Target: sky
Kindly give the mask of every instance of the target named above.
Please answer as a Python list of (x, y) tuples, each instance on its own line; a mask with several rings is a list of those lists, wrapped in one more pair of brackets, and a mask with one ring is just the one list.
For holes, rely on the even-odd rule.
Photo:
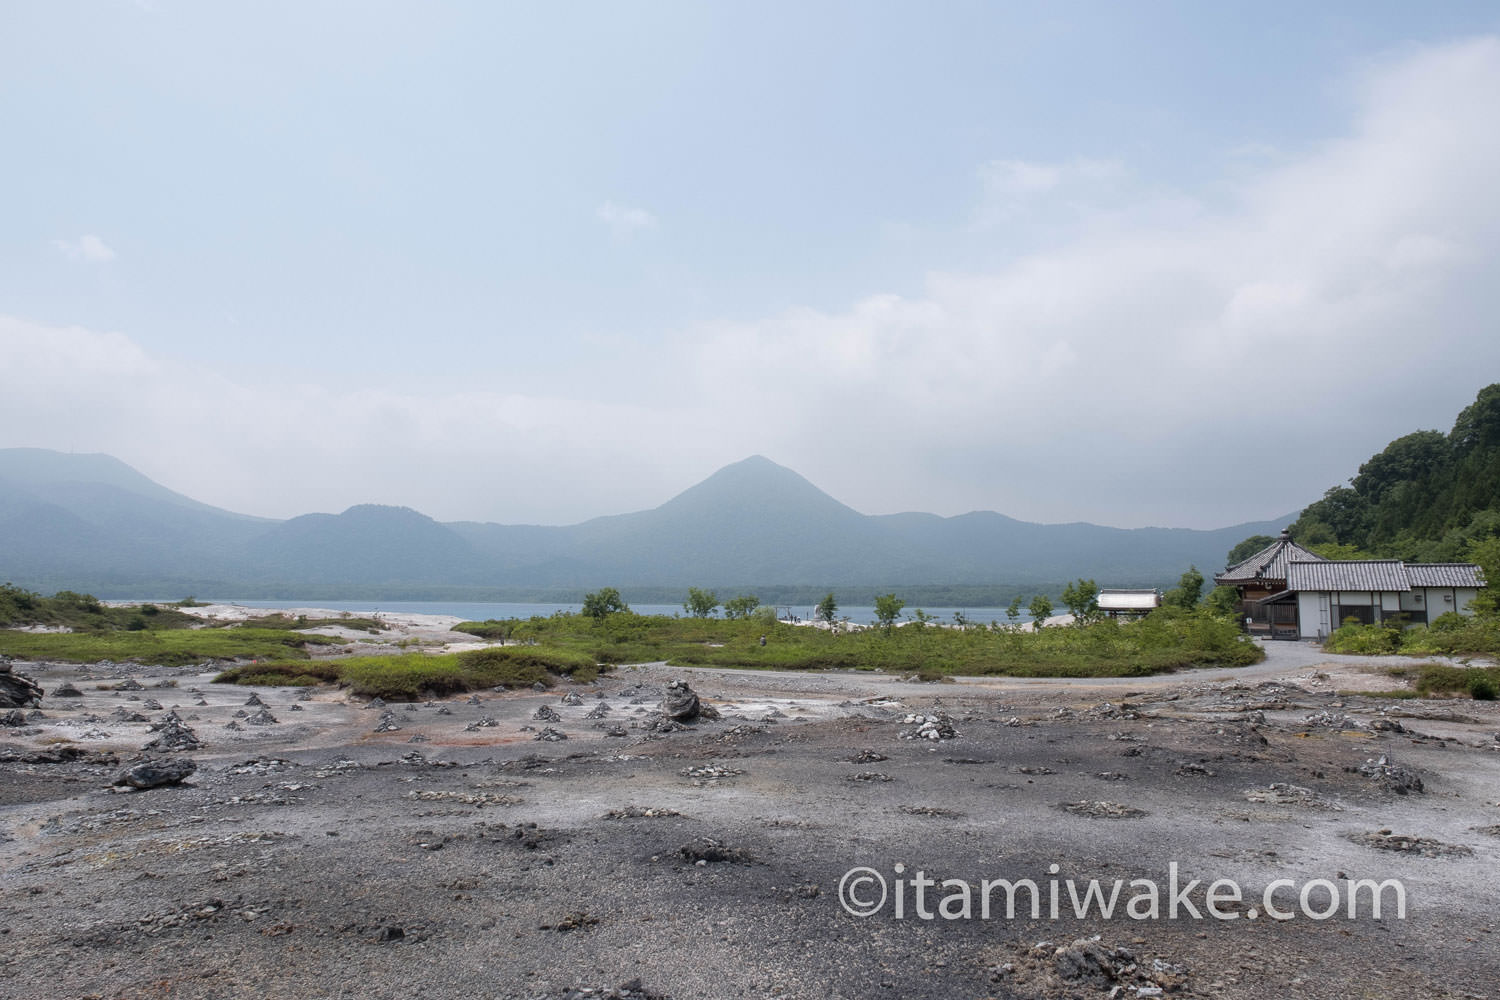
[(764, 454), (863, 513), (996, 511), (1028, 521), (1209, 528), (1283, 516), (1318, 498), (1396, 436), (1448, 428), (1481, 387), (1500, 380), (1500, 8), (1492, 3), (1247, 3), (509, 2), (0, 0), (0, 446), (111, 453), (167, 487), (233, 511), (278, 518), (372, 502), (410, 506), (438, 519), (557, 524), (654, 507), (733, 461)]

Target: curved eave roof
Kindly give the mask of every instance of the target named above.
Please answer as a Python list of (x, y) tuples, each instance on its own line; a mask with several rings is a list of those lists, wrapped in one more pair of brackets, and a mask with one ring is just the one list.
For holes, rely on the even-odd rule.
[(1325, 562), (1323, 558), (1283, 536), (1275, 542), (1246, 559), (1215, 576), (1216, 583), (1223, 585), (1271, 581), (1286, 581), (1289, 562)]

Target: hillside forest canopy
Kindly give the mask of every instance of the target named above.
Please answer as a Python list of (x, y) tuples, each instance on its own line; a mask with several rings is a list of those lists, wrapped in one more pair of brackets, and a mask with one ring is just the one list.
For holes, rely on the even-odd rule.
[(1475, 554), (1500, 535), (1500, 384), (1490, 384), (1459, 414), (1449, 433), (1423, 429), (1398, 438), (1360, 466), (1356, 475), (1347, 484), (1330, 487), (1322, 498), (1306, 507), (1291, 528), (1296, 541), (1329, 558), (1394, 558), (1417, 562), (1479, 561)]

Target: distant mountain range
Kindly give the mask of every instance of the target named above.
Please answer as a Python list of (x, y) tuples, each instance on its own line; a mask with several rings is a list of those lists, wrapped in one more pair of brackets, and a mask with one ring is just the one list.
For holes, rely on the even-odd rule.
[(971, 606), (1089, 576), (1105, 586), (1170, 586), (1191, 563), (1211, 576), (1232, 546), (1253, 534), (1275, 534), (1296, 515), (1213, 530), (1108, 528), (1084, 523), (1041, 525), (982, 511), (946, 518), (930, 514), (864, 515), (833, 499), (796, 473), (758, 455), (726, 467), (655, 509), (557, 527), (439, 522), (408, 508), (358, 504), (339, 514), (308, 514), (281, 522), (232, 513), (170, 491), (110, 456), (66, 454), (38, 449), (0, 449), (0, 579), (39, 590), (86, 589), (102, 596), (176, 596), (512, 600), (571, 599), (608, 584), (636, 601), (679, 600), (688, 586), (715, 587), (724, 595), (754, 590), (766, 600), (798, 601), (832, 587), (846, 600), (891, 589), (920, 588), (935, 605), (947, 593)]

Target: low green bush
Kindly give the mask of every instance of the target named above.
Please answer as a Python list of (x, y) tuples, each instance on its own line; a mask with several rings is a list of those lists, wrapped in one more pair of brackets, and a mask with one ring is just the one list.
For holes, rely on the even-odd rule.
[(539, 683), (550, 687), (563, 675), (582, 683), (597, 677), (598, 666), (584, 654), (534, 647), (491, 647), (458, 653), (432, 655), (417, 653), (353, 657), (318, 661), (284, 661), (247, 664), (224, 671), (215, 678), (217, 682), (253, 685), (296, 686), (323, 683), (341, 684), (356, 695), (394, 700), (418, 700), (498, 687), (529, 687)]
[(1421, 697), (1466, 695), (1477, 700), (1493, 700), (1500, 692), (1500, 667), (1467, 667), (1428, 662), (1417, 664), (1412, 688)]

